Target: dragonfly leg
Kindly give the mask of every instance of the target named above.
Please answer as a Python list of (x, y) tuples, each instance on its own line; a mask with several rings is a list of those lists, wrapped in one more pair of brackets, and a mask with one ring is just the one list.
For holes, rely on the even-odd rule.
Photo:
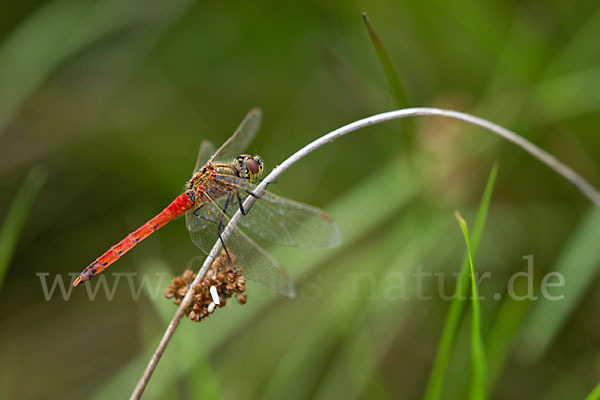
[(233, 261), (232, 259), (221, 235), (221, 231), (218, 231), (218, 235), (222, 245), (223, 249), (225, 252), (229, 262), (233, 265)]
[(239, 208), (242, 215), (246, 215), (252, 206), (247, 210), (244, 209), (242, 199), (240, 194), (239, 191), (236, 191), (236, 195), (238, 203)]
[[(207, 217), (202, 215), (198, 215), (197, 212), (199, 210), (204, 206), (202, 205), (201, 205), (192, 212), (193, 214), (206, 221), (214, 224), (217, 225), (217, 233), (220, 241), (224, 250), (229, 261), (233, 264), (232, 259), (226, 246), (221, 234), (222, 230), (222, 226), (223, 215), (221, 215), (220, 221), (216, 221)], [(225, 209), (227, 208), (226, 206)]]
[[(236, 193), (236, 194), (239, 207), (240, 211), (243, 214), (241, 215), (245, 215), (251, 210), (255, 203), (252, 204), (248, 209), (244, 209), (243, 204), (243, 200), (238, 190)], [(257, 199), (260, 198), (255, 196)]]
[(232, 196), (230, 195), (228, 195), (223, 207), (221, 215), (219, 219), (218, 226), (217, 228), (219, 232), (221, 232), (223, 228), (223, 218), (226, 213), (229, 206), (230, 201)]
[[(242, 215), (246, 215), (251, 209), (253, 207), (254, 203), (247, 209), (244, 209), (243, 204), (242, 198), (239, 192), (239, 191), (236, 190), (236, 195), (238, 203), (239, 208)], [(254, 197), (258, 199), (262, 197), (262, 195), (259, 196), (259, 195), (247, 189), (243, 188), (242, 188), (245, 192)]]
[[(246, 215), (250, 210), (252, 206), (246, 210), (244, 208), (242, 204), (243, 200), (240, 194), (239, 190), (243, 190), (245, 192), (249, 195), (257, 199), (261, 198), (262, 194), (255, 193), (255, 192), (242, 185), (237, 186), (236, 195), (238, 203), (239, 208), (242, 215)], [(227, 181), (224, 177), (219, 180), (214, 179), (225, 186), (229, 185)], [(233, 199), (232, 197), (228, 197), (225, 207), (226, 208)], [(267, 185), (274, 182), (269, 182)]]
[(246, 188), (242, 188), (245, 192), (254, 197), (257, 198), (257, 199), (262, 197), (262, 195), (258, 195), (258, 194)]
[(198, 210), (199, 212), (203, 207), (204, 206), (203, 204), (201, 205), (192, 211), (192, 213), (196, 216), (204, 219), (210, 222), (214, 222), (213, 221), (209, 221), (207, 218), (202, 216), (198, 214)]

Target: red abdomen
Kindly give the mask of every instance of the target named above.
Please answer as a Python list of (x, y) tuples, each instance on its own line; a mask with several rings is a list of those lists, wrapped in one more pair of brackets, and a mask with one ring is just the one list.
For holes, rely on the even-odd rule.
[(73, 284), (75, 287), (82, 282), (90, 279), (101, 272), (117, 260), (124, 254), (148, 236), (188, 210), (194, 205), (193, 195), (185, 191), (156, 216), (115, 245), (94, 261), (83, 271), (80, 274)]

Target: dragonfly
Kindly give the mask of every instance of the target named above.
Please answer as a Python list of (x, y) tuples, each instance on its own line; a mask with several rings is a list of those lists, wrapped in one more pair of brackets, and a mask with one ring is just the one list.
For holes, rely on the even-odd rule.
[[(258, 131), (262, 117), (261, 109), (252, 109), (246, 116), (230, 138), (217, 149), (210, 141), (204, 140), (201, 145), (192, 177), (185, 185), (185, 190), (162, 211), (100, 256), (81, 272), (72, 285), (77, 286), (97, 275), (150, 235), (174, 219), (185, 214), (186, 227), (194, 244), (208, 255), (216, 241), (220, 239), (229, 262), (237, 264), (248, 279), (264, 284), (280, 294), (292, 298), (296, 296), (295, 286), (283, 268), (272, 257), (236, 225), (226, 239), (221, 235), (231, 216), (238, 210), (243, 214), (237, 224), (266, 240), (279, 244), (304, 248), (325, 248), (337, 246), (341, 241), (340, 229), (330, 216), (321, 209), (276, 195), (268, 191), (259, 194), (256, 187), (263, 177), (266, 165), (260, 156), (243, 153)], [(249, 195), (257, 199), (247, 211), (243, 204)]]

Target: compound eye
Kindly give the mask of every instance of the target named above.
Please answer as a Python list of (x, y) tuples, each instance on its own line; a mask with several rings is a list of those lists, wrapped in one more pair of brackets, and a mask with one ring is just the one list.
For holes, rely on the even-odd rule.
[(246, 167), (249, 172), (254, 175), (258, 173), (259, 171), (259, 164), (256, 160), (252, 158), (248, 158), (246, 161)]

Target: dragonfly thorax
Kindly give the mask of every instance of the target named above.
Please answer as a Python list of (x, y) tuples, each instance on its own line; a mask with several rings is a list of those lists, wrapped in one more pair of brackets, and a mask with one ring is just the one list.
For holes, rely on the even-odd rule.
[(186, 191), (193, 193), (194, 196), (198, 198), (202, 196), (201, 192), (205, 192), (215, 199), (224, 195), (235, 187), (235, 179), (228, 179), (228, 177), (238, 178), (254, 184), (258, 182), (262, 179), (264, 172), (264, 163), (261, 157), (257, 155), (241, 154), (236, 159), (229, 163), (215, 163), (209, 162), (202, 167), (194, 175), (186, 184)]

